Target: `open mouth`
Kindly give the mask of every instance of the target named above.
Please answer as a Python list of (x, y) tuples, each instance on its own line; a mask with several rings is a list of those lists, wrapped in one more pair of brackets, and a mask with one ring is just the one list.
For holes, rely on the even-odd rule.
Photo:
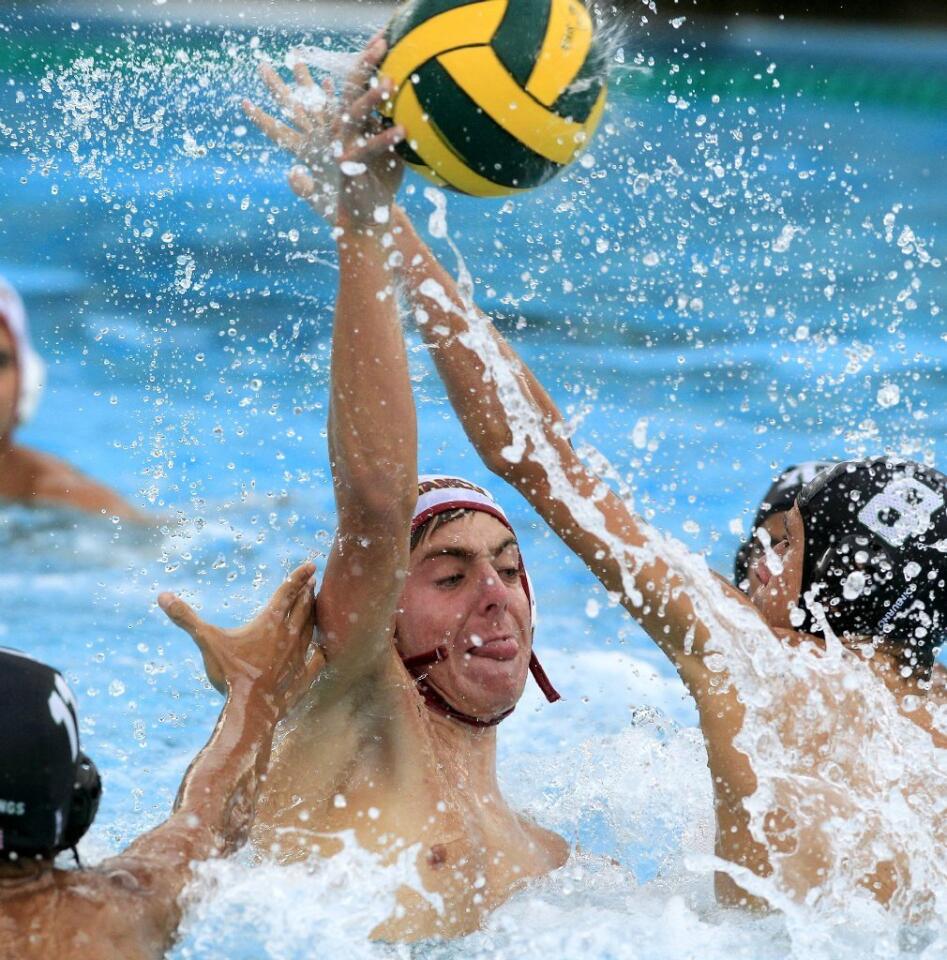
[(755, 568), (756, 575), (761, 585), (766, 586), (772, 578), (772, 574), (765, 562), (765, 559), (761, 558), (758, 562)]
[(507, 634), (488, 638), (473, 637), (473, 644), (466, 650), (467, 655), (471, 656), (500, 661), (514, 660), (519, 650), (518, 640), (511, 635)]

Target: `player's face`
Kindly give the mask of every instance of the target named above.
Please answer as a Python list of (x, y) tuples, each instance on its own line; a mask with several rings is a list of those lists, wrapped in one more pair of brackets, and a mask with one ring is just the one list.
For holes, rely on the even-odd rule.
[(805, 532), (803, 519), (796, 505), (788, 511), (771, 515), (757, 532), (748, 567), (749, 597), (771, 627), (791, 628), (790, 611), (799, 601), (802, 583), (803, 561), (805, 545)]
[(448, 657), (427, 671), (431, 681), (453, 707), (464, 713), (484, 719), (496, 717), (517, 703), (525, 685), (531, 650), (531, 607), (520, 576), (520, 558), (517, 543), (509, 529), (489, 514), (473, 511), (440, 527), (414, 549), (396, 624), (396, 636), (400, 655), (407, 657), (425, 654), (442, 644), (447, 645)]
[(0, 320), (0, 440), (5, 440), (10, 436), (16, 424), (19, 380), (13, 339), (5, 323)]

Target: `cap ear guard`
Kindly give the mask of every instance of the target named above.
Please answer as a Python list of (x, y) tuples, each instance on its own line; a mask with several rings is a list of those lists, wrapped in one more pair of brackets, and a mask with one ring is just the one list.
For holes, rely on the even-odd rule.
[(46, 366), (32, 345), (25, 306), (20, 296), (10, 283), (0, 276), (0, 323), (8, 330), (13, 341), (19, 384), (19, 394), (17, 408), (17, 423), (23, 425), (31, 419), (39, 402), (46, 377)]
[(58, 849), (65, 850), (74, 848), (89, 829), (98, 811), (102, 790), (101, 778), (95, 764), (84, 752), (80, 751), (77, 760), (75, 779), (66, 825)]
[(878, 621), (879, 592), (893, 579), (893, 564), (886, 550), (864, 535), (850, 534), (841, 538), (813, 564), (812, 572), (813, 580), (827, 586), (826, 596), (832, 598), (825, 605), (831, 618), (833, 608), (844, 602), (846, 609), (846, 622), (871, 634)]

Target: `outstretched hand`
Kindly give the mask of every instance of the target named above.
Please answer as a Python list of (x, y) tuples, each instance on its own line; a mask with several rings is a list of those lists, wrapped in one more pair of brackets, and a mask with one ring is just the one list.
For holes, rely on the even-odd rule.
[(376, 70), (386, 51), (386, 42), (378, 35), (367, 46), (339, 96), (328, 78), (319, 89), (305, 64), (294, 67), (295, 88), (288, 86), (270, 65), (261, 65), (261, 76), (278, 104), (292, 121), (292, 125), (280, 121), (246, 99), (242, 104), (247, 116), (277, 145), (290, 151), (303, 165), (292, 170), (289, 179), (293, 190), (328, 221), (363, 226), (386, 222), (403, 173), (403, 164), (393, 148), (406, 136), (401, 126), (384, 127), (377, 108), (393, 94), (390, 79), (377, 77)]
[(192, 637), (201, 652), (209, 681), (219, 692), (226, 693), (241, 679), (260, 686), (274, 699), (282, 714), (309, 688), (324, 665), (324, 656), (317, 649), (308, 661), (306, 657), (315, 625), (314, 564), (306, 563), (297, 568), (277, 590), (264, 608), (252, 621), (238, 628), (223, 629), (206, 622), (184, 601), (171, 592), (159, 594), (158, 603), (169, 618)]

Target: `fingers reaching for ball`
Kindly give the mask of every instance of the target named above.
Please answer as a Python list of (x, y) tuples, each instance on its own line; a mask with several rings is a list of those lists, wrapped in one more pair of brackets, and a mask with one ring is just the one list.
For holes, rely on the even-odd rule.
[(247, 117), (271, 140), (279, 146), (297, 155), (301, 152), (304, 144), (304, 138), (299, 132), (264, 111), (249, 100), (244, 99), (242, 103), (243, 110)]
[(348, 79), (348, 96), (353, 99), (368, 87), (377, 73), (378, 66), (382, 61), (387, 51), (387, 44), (382, 34), (376, 34), (366, 47), (359, 59), (355, 68)]
[(288, 176), (288, 181), (292, 190), (298, 197), (311, 203), (313, 202), (317, 192), (317, 186), (314, 179), (305, 167), (297, 165), (292, 168)]
[(370, 221), (376, 211), (391, 204), (402, 174), (402, 164), (394, 149), (406, 136), (401, 125), (384, 125), (385, 102), (393, 95), (392, 80), (377, 75), (378, 67), (388, 50), (383, 34), (377, 34), (367, 46), (339, 94), (330, 78), (317, 85), (307, 64), (298, 61), (293, 67), (293, 83), (287, 83), (269, 63), (261, 64), (260, 76), (280, 110), (274, 116), (246, 99), (243, 105), (246, 115), (273, 142), (291, 152), (304, 166), (304, 170), (295, 167), (289, 178), (292, 189), (326, 219), (352, 224)]
[(393, 153), (395, 146), (403, 140), (405, 136), (404, 128), (398, 126), (393, 126), (365, 139), (360, 140), (356, 148), (349, 151), (343, 159), (358, 163), (370, 163), (388, 155), (388, 165), (392, 170), (397, 164), (397, 158)]
[[(296, 130), (303, 135), (309, 135), (320, 121), (321, 103), (313, 111), (311, 103), (305, 102), (311, 98), (301, 98), (298, 92), (285, 83), (277, 71), (269, 63), (260, 64), (259, 73), (265, 84), (287, 119), (291, 118)], [(296, 83), (301, 90), (303, 85)], [(313, 85), (310, 78), (309, 87)]]
[(376, 111), (386, 101), (390, 98), (393, 87), (391, 80), (385, 76), (375, 83), (348, 107), (343, 115), (345, 130), (350, 136), (360, 133), (364, 135), (376, 132), (380, 121)]
[(294, 79), (297, 85), (302, 88), (307, 88), (314, 87), (315, 83), (308, 67), (305, 63), (297, 62), (293, 68)]
[(276, 102), (288, 113), (293, 113), (294, 102), (291, 89), (283, 80), (279, 73), (268, 62), (261, 62), (258, 73)]

